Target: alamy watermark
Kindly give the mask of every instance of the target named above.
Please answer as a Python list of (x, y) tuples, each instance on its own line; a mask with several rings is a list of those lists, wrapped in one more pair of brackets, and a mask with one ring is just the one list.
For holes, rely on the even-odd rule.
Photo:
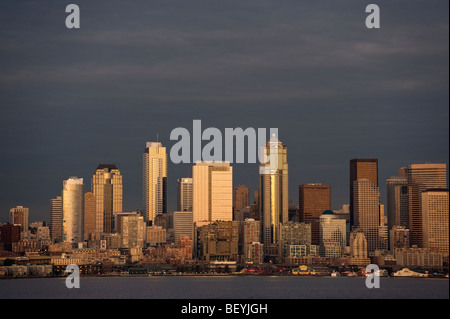
[(371, 289), (374, 288), (380, 288), (380, 270), (377, 264), (369, 264), (366, 268), (366, 275), (367, 275), (365, 283), (367, 288)]
[(73, 288), (80, 288), (80, 271), (78, 266), (74, 264), (71, 264), (66, 267), (65, 273), (69, 273), (65, 281), (66, 287), (70, 289)]
[[(193, 120), (192, 137), (188, 129), (181, 127), (173, 129), (170, 135), (170, 140), (177, 141), (172, 147), (170, 151), (170, 159), (174, 164), (183, 163), (195, 163), (199, 161), (210, 162), (249, 163), (256, 163), (258, 158), (260, 164), (267, 164), (260, 167), (260, 174), (269, 174), (275, 172), (278, 168), (278, 157), (280, 144), (278, 138), (278, 128), (269, 128), (269, 139), (267, 138), (267, 128), (246, 128), (245, 130), (241, 128), (225, 128), (225, 135), (224, 139), (222, 133), (218, 128), (208, 127), (202, 131), (201, 120)], [(208, 141), (207, 145), (202, 145), (202, 141)], [(245, 146), (245, 141), (247, 141), (247, 149)]]

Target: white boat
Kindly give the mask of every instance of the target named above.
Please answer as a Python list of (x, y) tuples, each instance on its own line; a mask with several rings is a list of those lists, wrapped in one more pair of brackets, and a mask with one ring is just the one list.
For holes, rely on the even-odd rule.
[(334, 271), (331, 273), (331, 277), (339, 277), (342, 275), (338, 272)]
[(424, 273), (420, 273), (412, 271), (411, 270), (407, 268), (405, 268), (393, 273), (394, 278), (395, 277), (429, 277), (429, 275)]
[[(379, 270), (374, 272), (373, 275), (379, 277), (388, 277), (388, 273), (385, 269), (381, 269)], [(372, 273), (366, 273), (365, 276), (368, 277), (372, 275)]]

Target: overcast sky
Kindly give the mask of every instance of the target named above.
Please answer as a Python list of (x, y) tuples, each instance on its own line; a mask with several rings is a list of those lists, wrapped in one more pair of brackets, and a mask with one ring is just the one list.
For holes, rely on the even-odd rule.
[[(290, 198), (298, 204), (298, 184), (319, 182), (332, 185), (332, 210), (349, 202), (349, 160), (358, 157), (378, 157), (381, 194), (384, 201), (386, 177), (396, 175), (399, 167), (426, 162), (449, 163), (449, 30), (448, 1), (319, 1), (280, 0), (80, 1), (41, 1), (1, 1), (0, 9), (0, 222), (8, 221), (10, 208), (20, 205), (30, 208), (30, 221), (50, 220), (50, 199), (61, 194), (63, 180), (71, 176), (84, 177), (86, 191), (90, 191), (90, 178), (99, 163), (115, 163), (124, 176), (124, 210), (142, 209), (142, 155), (147, 141), (155, 141), (157, 135), (169, 152), (175, 141), (170, 141), (170, 132), (177, 127), (184, 127), (192, 132), (192, 120), (201, 119), (203, 127), (232, 128), (278, 128), (280, 140), (288, 146)], [(176, 209), (176, 179), (191, 175), (191, 164), (172, 164), (169, 159), (168, 172), (169, 209)], [(234, 185), (245, 184), (253, 190), (258, 189), (258, 165), (234, 164)], [(381, 29), (367, 29), (365, 8), (368, 3), (377, 3), (381, 11)], [(65, 7), (70, 3), (78, 4), (81, 11), (81, 29), (67, 29)]]

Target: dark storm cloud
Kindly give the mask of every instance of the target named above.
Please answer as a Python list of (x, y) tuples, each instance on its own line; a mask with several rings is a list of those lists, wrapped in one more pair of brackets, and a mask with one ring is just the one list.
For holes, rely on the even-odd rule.
[[(179, 125), (190, 129), (193, 119), (201, 119), (204, 127), (278, 127), (281, 139), (288, 145), (290, 170), (290, 196), (296, 202), (298, 183), (319, 182), (332, 184), (334, 209), (348, 201), (348, 159), (355, 157), (376, 157), (380, 159), (380, 180), (395, 174), (398, 167), (421, 161), (448, 162), (448, 3), (444, 1), (375, 1), (381, 8), (381, 30), (369, 30), (364, 26), (366, 2), (361, 1), (248, 1), (75, 1), (81, 8), (81, 30), (65, 29), (65, 4), (52, 1), (21, 1), (0, 3), (0, 102), (2, 109), (0, 124), (2, 158), (0, 207), (3, 211), (22, 203), (31, 207), (43, 219), (48, 219), (48, 200), (60, 192), (62, 180), (72, 175), (83, 177), (89, 190), (90, 175), (99, 162), (115, 162), (124, 174), (126, 209), (140, 208), (141, 155), (146, 141), (155, 140), (157, 132), (165, 145), (171, 146), (170, 131)], [(257, 189), (257, 166), (236, 165), (235, 184), (245, 184)], [(190, 166), (169, 164), (169, 198), (174, 205), (176, 179), (189, 174)]]

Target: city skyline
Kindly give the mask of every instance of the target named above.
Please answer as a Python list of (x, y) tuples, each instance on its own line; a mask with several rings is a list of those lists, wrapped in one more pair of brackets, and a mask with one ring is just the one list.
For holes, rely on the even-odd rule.
[[(167, 206), (170, 208), (166, 212), (172, 212), (177, 211), (178, 181), (180, 179), (186, 179), (186, 177), (180, 177), (182, 176), (176, 178), (177, 182), (174, 190), (173, 187), (169, 187), (168, 195), (174, 202), (168, 200)], [(386, 207), (388, 199), (387, 195), (388, 191), (387, 185), (394, 174), (391, 176), (389, 176), (383, 181), (379, 179), (381, 182), (379, 186), (380, 191), (380, 203)], [(33, 213), (30, 213), (29, 217), (31, 222), (36, 221), (44, 221), (51, 224), (51, 218), (52, 206), (51, 201), (54, 198), (49, 198), (48, 211), (46, 212), (47, 218), (40, 219), (33, 216)], [(324, 187), (328, 188), (328, 192), (332, 194), (333, 192), (333, 185), (325, 185), (321, 183), (314, 182), (306, 184), (294, 184), (298, 191), (299, 187), (305, 186), (318, 187)], [(436, 165), (443, 168), (445, 172), (448, 168), (448, 163), (408, 163), (406, 165), (398, 168), (398, 170), (405, 168), (405, 166), (418, 165), (429, 165), (427, 164)], [(233, 180), (231, 189), (233, 194), (233, 209), (235, 202), (236, 198), (234, 193), (236, 188), (240, 186), (247, 187), (248, 184), (235, 184), (235, 174), (236, 173), (232, 172)], [(367, 159), (361, 158), (351, 159), (348, 162), (348, 173), (351, 177), (352, 162), (356, 160), (376, 160), (378, 164), (378, 159), (374, 158)], [(346, 202), (338, 203), (335, 205), (331, 204), (331, 209), (335, 210), (339, 209), (344, 205), (349, 205), (350, 201), (350, 196)], [(135, 207), (131, 209), (122, 209), (121, 212), (143, 211), (143, 206), (139, 207)], [(10, 207), (7, 214), (4, 215), (6, 216), (3, 221), (0, 216), (0, 223), (5, 223), (9, 221), (9, 211), (14, 207)], [(448, 183), (449, 174), (444, 174), (443, 182), (447, 183), (444, 188), (448, 187)], [(115, 166), (115, 164), (105, 164), (99, 163), (97, 166), (97, 172), (99, 167), (108, 166)], [(288, 201), (293, 201), (293, 203), (299, 205), (298, 198), (299, 195), (297, 191), (297, 198), (293, 197), (298, 201), (296, 203), (290, 196)], [(233, 171), (236, 165), (243, 165), (238, 163), (231, 163), (229, 167), (233, 167)], [(195, 164), (178, 164), (181, 165), (189, 165), (191, 172)], [(91, 185), (84, 185), (87, 190), (93, 187), (91, 180)], [(388, 212), (384, 212), (384, 215), (389, 223)], [(250, 205), (254, 200), (253, 195), (250, 199)], [(251, 189), (251, 193), (254, 191), (259, 191), (259, 186), (255, 190)], [(17, 207), (24, 206), (20, 203), (17, 203)], [(53, 197), (61, 196), (61, 194), (55, 194)], [(259, 166), (259, 164), (245, 164), (250, 165)], [(67, 178), (72, 178), (72, 175), (69, 174)], [(158, 142), (161, 146), (165, 148), (161, 142)], [(85, 176), (90, 176), (92, 179), (92, 174), (88, 175)], [(381, 189), (384, 189), (384, 193), (382, 193)], [(172, 190), (176, 194), (171, 194)], [(291, 185), (291, 181), (289, 181), (289, 185)], [(31, 209), (27, 206), (27, 210)], [(192, 172), (191, 175), (190, 179), (192, 179)], [(82, 176), (81, 180), (85, 179)], [(153, 142), (146, 142), (149, 143), (155, 143)], [(121, 176), (121, 180), (124, 175)], [(170, 160), (167, 161), (169, 164)], [(226, 161), (222, 163), (227, 163)]]
[[(142, 207), (142, 151), (146, 141), (161, 141), (169, 150), (176, 142), (170, 140), (170, 132), (177, 127), (191, 128), (193, 119), (201, 119), (204, 127), (215, 127), (222, 131), (228, 127), (277, 127), (280, 139), (289, 147), (289, 198), (296, 203), (298, 185), (312, 183), (331, 185), (331, 209), (337, 209), (349, 202), (348, 161), (353, 158), (378, 158), (381, 202), (386, 205), (386, 178), (396, 175), (398, 169), (413, 163), (449, 163), (448, 26), (448, 2), (380, 1), (382, 24), (380, 30), (368, 30), (365, 25), (365, 5), (359, 1), (303, 3), (297, 1), (275, 2), (201, 1), (164, 3), (142, 1), (128, 7), (112, 0), (108, 5), (81, 0), (77, 2), (82, 12), (80, 30), (68, 30), (65, 26), (64, 6), (50, 1), (11, 3), (0, 3), (0, 102), (2, 113), (0, 120), (1, 175), (0, 222), (6, 222), (9, 210), (19, 205), (30, 209), (30, 221), (50, 220), (50, 199), (61, 195), (61, 182), (71, 176), (78, 176), (88, 183), (92, 172), (99, 163), (115, 163), (123, 175), (123, 211), (133, 211)], [(176, 209), (176, 182), (178, 178), (191, 177), (192, 165), (168, 162), (168, 212)], [(246, 185), (251, 193), (258, 188), (258, 166), (253, 164), (233, 164), (233, 186)]]

